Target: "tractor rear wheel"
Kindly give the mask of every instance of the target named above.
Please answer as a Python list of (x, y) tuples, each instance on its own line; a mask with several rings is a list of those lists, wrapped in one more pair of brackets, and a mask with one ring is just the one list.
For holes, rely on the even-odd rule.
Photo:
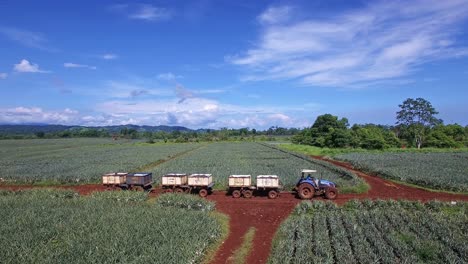
[(252, 190), (246, 190), (243, 192), (243, 196), (246, 198), (250, 198), (254, 195), (253, 194)]
[(175, 188), (174, 191), (176, 193), (182, 193), (185, 191), (181, 188)]
[(239, 198), (241, 196), (241, 192), (239, 190), (236, 190), (232, 191), (232, 197), (235, 198)]
[(278, 192), (275, 190), (270, 190), (268, 193), (268, 198), (271, 199), (276, 199), (278, 196)]
[(333, 200), (337, 198), (338, 194), (338, 192), (336, 188), (330, 187), (326, 189), (325, 193), (325, 197), (328, 199)]
[(199, 196), (202, 197), (206, 197), (208, 195), (208, 191), (205, 189), (200, 189), (199, 192)]
[(313, 198), (314, 194), (314, 188), (310, 184), (304, 183), (300, 185), (298, 189), (298, 193), (301, 199), (309, 199)]

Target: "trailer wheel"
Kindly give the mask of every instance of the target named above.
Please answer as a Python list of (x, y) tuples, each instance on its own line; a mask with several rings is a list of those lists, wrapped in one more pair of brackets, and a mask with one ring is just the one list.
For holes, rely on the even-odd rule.
[(176, 193), (182, 193), (185, 191), (181, 188), (175, 188), (174, 191)]
[(145, 186), (143, 187), (145, 191), (150, 192), (151, 192), (152, 188), (152, 185), (147, 185), (149, 186)]
[(298, 193), (301, 199), (309, 199), (313, 198), (314, 194), (314, 189), (311, 185), (307, 183), (304, 183), (300, 185), (298, 189)]
[(236, 190), (232, 191), (232, 197), (235, 198), (239, 198), (241, 196), (241, 192), (239, 190)]
[(167, 188), (169, 189), (165, 189), (165, 193), (173, 193), (173, 189)]
[(252, 190), (246, 190), (243, 192), (243, 196), (246, 198), (252, 198), (253, 194)]
[(208, 195), (208, 191), (205, 189), (200, 189), (199, 192), (199, 196), (202, 197), (206, 197)]
[(336, 188), (330, 187), (325, 190), (325, 197), (328, 199), (333, 200), (337, 198), (338, 194), (338, 192)]
[(275, 190), (270, 190), (268, 193), (268, 198), (271, 199), (276, 199), (278, 196), (278, 192)]

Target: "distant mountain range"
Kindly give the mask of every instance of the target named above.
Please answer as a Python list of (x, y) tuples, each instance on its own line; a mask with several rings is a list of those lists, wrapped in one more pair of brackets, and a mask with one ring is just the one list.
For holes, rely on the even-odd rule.
[[(106, 130), (110, 133), (119, 133), (123, 128), (134, 129), (140, 132), (156, 132), (160, 131), (169, 132), (177, 131), (186, 132), (195, 131), (191, 129), (181, 126), (167, 126), (163, 125), (157, 126), (148, 126), (128, 125), (106, 126), (91, 127), (83, 126), (69, 126), (61, 125), (39, 124), (29, 124), (15, 125), (5, 124), (0, 126), (0, 134), (15, 134), (22, 135), (33, 134), (37, 132), (51, 133), (56, 132), (69, 130), (73, 130), (85, 128), (94, 129), (102, 129)], [(203, 131), (201, 129), (196, 131)]]

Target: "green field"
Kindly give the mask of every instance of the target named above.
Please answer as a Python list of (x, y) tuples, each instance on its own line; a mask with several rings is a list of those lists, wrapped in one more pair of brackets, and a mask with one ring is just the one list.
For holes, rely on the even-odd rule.
[(353, 153), (334, 156), (337, 159), (347, 161), (353, 164), (353, 166), (359, 169), (377, 174), (386, 178), (436, 189), (460, 192), (468, 192), (468, 152), (451, 152), (447, 153), (379, 153), (375, 154), (365, 153)]
[(154, 175), (162, 175), (173, 172), (180, 173), (208, 173), (213, 174), (215, 182), (219, 188), (225, 188), (228, 180), (228, 176), (234, 174), (249, 174), (253, 176), (264, 174), (275, 174), (280, 176), (281, 180), (287, 189), (291, 189), (296, 183), (300, 175), (301, 169), (318, 169), (317, 177), (322, 177), (337, 182), (343, 189), (348, 192), (352, 191), (357, 192), (362, 188), (362, 181), (356, 175), (319, 161), (315, 161), (308, 158), (281, 151), (269, 145), (249, 142), (241, 143), (230, 143), (224, 142), (209, 144), (188, 154), (157, 166), (151, 170)]
[(144, 169), (149, 164), (170, 158), (180, 153), (192, 150), (200, 146), (200, 144), (157, 144), (153, 145), (140, 143), (135, 141), (113, 141), (109, 139), (76, 139), (48, 139), (26, 140), (0, 140), (0, 177), (7, 181), (14, 181), (22, 183), (33, 183), (42, 182), (55, 184), (62, 183), (100, 182), (100, 176), (104, 173), (118, 171), (132, 171)]
[(44, 190), (26, 191), (14, 193), (0, 190), (0, 235), (0, 263), (201, 263), (208, 250), (214, 250), (213, 246), (220, 243), (223, 235), (223, 223), (216, 214), (209, 212), (215, 208), (212, 203), (193, 196), (162, 196), (156, 203), (147, 201), (146, 193), (140, 192), (105, 192), (86, 197), (80, 197), (70, 191)]
[(102, 174), (107, 172), (126, 171), (152, 171), (154, 180), (158, 185), (162, 175), (172, 172), (181, 173), (209, 173), (213, 175), (217, 188), (222, 189), (226, 188), (228, 176), (232, 174), (250, 174), (254, 177), (261, 174), (274, 174), (279, 175), (287, 190), (291, 189), (298, 180), (301, 169), (318, 169), (317, 176), (337, 182), (341, 192), (363, 192), (368, 187), (356, 175), (324, 162), (312, 160), (308, 157), (286, 152), (271, 145), (252, 142), (225, 142), (205, 144), (194, 143), (190, 144), (147, 144), (139, 142), (124, 142), (105, 139), (47, 139), (43, 140), (6, 140), (0, 141), (0, 162), (1, 178), (8, 182), (19, 183), (51, 184), (64, 183), (98, 183)]
[(299, 263), (468, 263), (468, 231), (466, 227), (468, 220), (468, 203), (453, 205), (434, 202), (423, 204), (418, 202), (400, 201), (370, 201), (366, 200), (361, 202), (357, 201), (350, 201), (343, 207), (338, 207), (334, 204), (321, 202), (304, 202), (298, 205), (293, 213), (280, 227), (273, 242), (273, 248), (268, 262), (272, 264)]

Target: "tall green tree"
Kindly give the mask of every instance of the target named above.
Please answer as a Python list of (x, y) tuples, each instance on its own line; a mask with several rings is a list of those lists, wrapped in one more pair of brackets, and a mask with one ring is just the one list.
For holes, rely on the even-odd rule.
[(434, 116), (438, 114), (438, 113), (435, 109), (430, 102), (422, 98), (415, 98), (417, 99), (408, 98), (401, 104), (399, 106), (401, 110), (397, 112), (397, 122), (396, 124), (403, 127), (413, 139), (418, 149), (420, 149), (423, 143), (426, 132), (431, 128), (438, 124), (442, 124), (442, 120), (438, 119)]

